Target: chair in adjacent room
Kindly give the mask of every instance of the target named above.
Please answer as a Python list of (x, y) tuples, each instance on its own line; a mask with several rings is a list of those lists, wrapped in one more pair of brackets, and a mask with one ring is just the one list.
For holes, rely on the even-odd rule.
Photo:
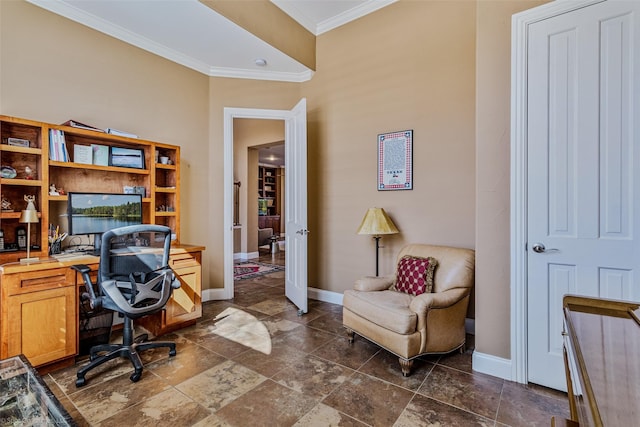
[(425, 354), (444, 354), (459, 349), (464, 353), (466, 340), (465, 320), (474, 278), (475, 252), (469, 249), (421, 244), (412, 244), (404, 247), (398, 255), (396, 272), (393, 276), (377, 277), (365, 277), (356, 281), (354, 289), (345, 291), (343, 301), (343, 324), (347, 331), (351, 344), (355, 333), (398, 356), (403, 376), (410, 375), (414, 359)]
[(92, 369), (114, 358), (123, 357), (130, 360), (134, 368), (130, 378), (134, 383), (141, 378), (143, 367), (139, 352), (152, 348), (165, 347), (169, 349), (169, 356), (176, 355), (176, 343), (161, 341), (147, 341), (146, 333), (134, 339), (133, 320), (156, 312), (164, 308), (174, 289), (180, 288), (180, 284), (168, 265), (171, 240), (171, 228), (163, 226), (142, 224), (122, 227), (111, 230), (103, 234), (101, 243), (99, 268), (95, 287), (90, 276), (90, 268), (85, 265), (75, 265), (71, 267), (81, 273), (87, 290), (82, 295), (83, 300), (88, 300), (92, 308), (103, 308), (117, 312), (123, 319), (122, 344), (100, 344), (90, 348), (90, 362), (78, 370), (76, 384), (78, 388), (86, 383), (85, 375)]

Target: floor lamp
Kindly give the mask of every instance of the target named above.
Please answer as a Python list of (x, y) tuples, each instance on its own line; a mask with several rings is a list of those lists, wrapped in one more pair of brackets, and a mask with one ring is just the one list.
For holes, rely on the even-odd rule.
[(373, 207), (368, 209), (356, 234), (372, 235), (376, 242), (376, 276), (379, 276), (379, 241), (382, 235), (400, 233), (393, 222), (382, 208)]
[(30, 230), (30, 225), (33, 223), (39, 223), (38, 214), (34, 204), (35, 196), (25, 195), (24, 198), (27, 202), (27, 206), (25, 210), (22, 210), (19, 220), (20, 223), (27, 223), (27, 239), (26, 243), (27, 251), (27, 257), (20, 259), (20, 262), (27, 262), (36, 261), (40, 258), (36, 257), (32, 258), (30, 256), (31, 239)]

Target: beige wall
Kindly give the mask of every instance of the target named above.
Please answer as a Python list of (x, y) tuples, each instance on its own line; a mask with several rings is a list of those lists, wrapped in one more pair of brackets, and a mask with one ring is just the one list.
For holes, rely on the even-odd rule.
[[(308, 98), (309, 173), (310, 285), (339, 293), (350, 287), (361, 274), (375, 274), (375, 246), (372, 238), (355, 233), (368, 207), (383, 207), (400, 230), (400, 234), (382, 238), (380, 254), (380, 274), (393, 273), (393, 262), (400, 247), (409, 242), (425, 242), (474, 248), (475, 216), (475, 4), (471, 2), (427, 2), (401, 1), (318, 37), (316, 76), (304, 86), (303, 95)], [(377, 134), (406, 129), (414, 129), (414, 189), (410, 191), (376, 191)]]
[(541, 4), (546, 1), (503, 1), (483, 0), (478, 2), (477, 13), (477, 57), (476, 152), (477, 159), (476, 190), (477, 201), (476, 222), (476, 310), (475, 315), (476, 349), (480, 352), (510, 359), (510, 148), (510, 123), (511, 15)]
[[(308, 98), (310, 286), (337, 292), (349, 288), (357, 276), (374, 272), (374, 244), (370, 238), (354, 234), (368, 206), (385, 207), (402, 233), (382, 240), (381, 273), (390, 273), (395, 252), (407, 242), (426, 242), (477, 248), (476, 307), (476, 347), (483, 353), (509, 358), (509, 118), (510, 14), (537, 5), (536, 1), (401, 1), (318, 37), (317, 70), (312, 80), (302, 84), (207, 77), (123, 43), (21, 1), (0, 1), (0, 113), (57, 123), (71, 118), (103, 127), (111, 126), (138, 133), (141, 137), (181, 145), (183, 158), (182, 241), (207, 245), (204, 262), (205, 288), (222, 288), (223, 236), (223, 107), (290, 109), (303, 97)], [(414, 191), (377, 192), (376, 187), (376, 137), (380, 132), (414, 129)]]
[[(212, 256), (207, 267), (210, 271), (211, 277), (209, 288), (220, 288), (224, 287), (223, 278), (223, 173), (223, 161), (222, 156), (224, 144), (223, 111), (225, 107), (268, 109), (278, 109), (287, 110), (293, 108), (301, 96), (300, 85), (293, 83), (260, 81), (241, 79), (219, 78), (211, 78), (209, 86), (210, 135), (209, 168), (209, 197), (210, 229), (211, 237), (217, 244), (211, 247)], [(254, 178), (247, 178), (257, 181), (257, 170)], [(257, 202), (253, 211), (257, 212)], [(252, 209), (249, 203), (247, 209)]]
[[(8, 115), (53, 123), (62, 123), (70, 118), (102, 128), (111, 127), (132, 132), (145, 139), (180, 145), (182, 158), (181, 241), (213, 247), (208, 228), (210, 221), (201, 219), (208, 202), (207, 192), (208, 162), (208, 117), (209, 79), (201, 74), (97, 32), (23, 1), (0, 1), (0, 114)], [(205, 260), (212, 255), (212, 251), (206, 251)], [(204, 270), (206, 282), (210, 271)], [(65, 183), (55, 183), (63, 188)]]

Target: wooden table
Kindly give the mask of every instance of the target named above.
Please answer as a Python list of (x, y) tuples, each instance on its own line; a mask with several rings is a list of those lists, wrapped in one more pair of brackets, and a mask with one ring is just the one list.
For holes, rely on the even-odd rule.
[[(563, 300), (566, 329), (565, 334), (565, 362), (572, 420), (583, 426), (625, 426), (640, 425), (640, 342), (640, 304), (620, 301), (567, 295)], [(575, 393), (573, 385), (578, 385)]]

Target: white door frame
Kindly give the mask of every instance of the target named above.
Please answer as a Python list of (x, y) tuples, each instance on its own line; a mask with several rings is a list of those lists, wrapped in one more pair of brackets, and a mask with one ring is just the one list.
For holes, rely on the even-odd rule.
[(559, 0), (513, 15), (512, 20), (511, 87), (511, 190), (510, 198), (511, 216), (510, 234), (511, 244), (510, 304), (511, 314), (511, 380), (521, 383), (528, 383), (527, 341), (528, 337), (527, 322), (527, 254), (526, 250), (527, 236), (527, 138), (527, 84), (528, 26), (536, 22), (602, 2), (603, 0)]
[(287, 110), (254, 109), (246, 108), (232, 108), (226, 107), (224, 110), (224, 148), (223, 152), (224, 168), (224, 177), (223, 181), (224, 189), (223, 193), (224, 203), (224, 213), (223, 224), (224, 228), (223, 249), (223, 271), (224, 289), (221, 296), (218, 294), (221, 299), (231, 299), (234, 295), (233, 260), (234, 249), (233, 246), (233, 175), (234, 169), (233, 150), (234, 146), (233, 135), (233, 119), (245, 119), (286, 120), (290, 119), (291, 112)]

